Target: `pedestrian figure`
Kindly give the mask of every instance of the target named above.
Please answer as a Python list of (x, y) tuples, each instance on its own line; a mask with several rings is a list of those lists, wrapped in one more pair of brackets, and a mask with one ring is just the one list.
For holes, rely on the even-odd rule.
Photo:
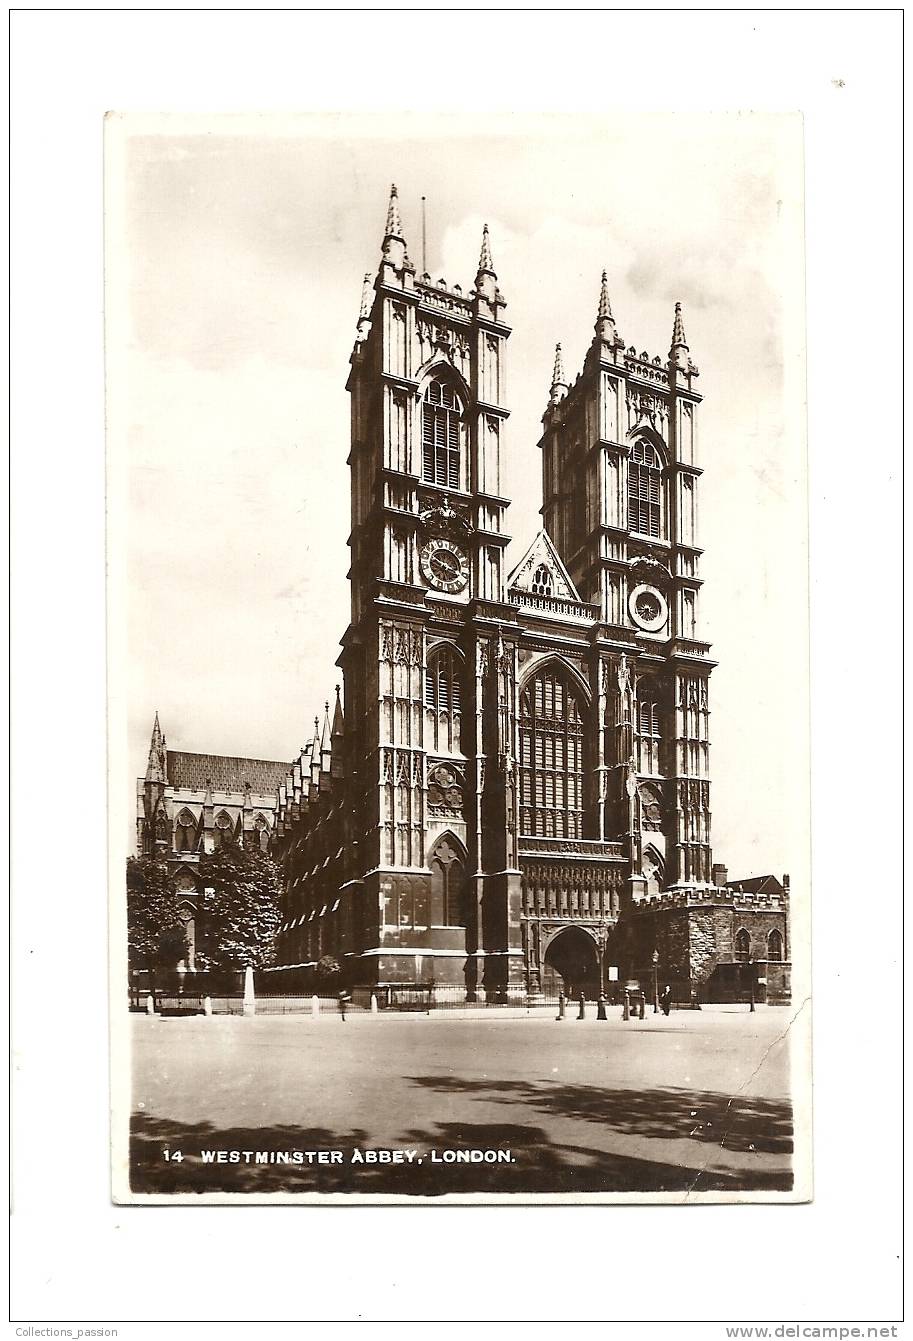
[(662, 992), (659, 997), (659, 1005), (664, 1015), (668, 1017), (670, 1013), (672, 1004), (672, 995), (670, 985), (666, 984)]
[(607, 1001), (606, 993), (601, 993), (599, 996), (597, 1006), (597, 1020), (607, 1021), (606, 1005)]
[(584, 992), (581, 990), (579, 997), (579, 1009), (577, 1019), (582, 1021), (585, 1017), (585, 1008), (586, 1000)]
[(338, 994), (338, 1000), (339, 1010), (341, 1017), (343, 1023), (346, 1019), (346, 1008), (351, 998), (346, 989), (341, 989)]

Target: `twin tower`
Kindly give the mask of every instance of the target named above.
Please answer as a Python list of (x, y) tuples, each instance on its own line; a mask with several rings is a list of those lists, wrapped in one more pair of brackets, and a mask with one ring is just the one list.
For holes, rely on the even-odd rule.
[(503, 389), (509, 327), (486, 226), (474, 284), (466, 291), (417, 273), (409, 255), (395, 186), (391, 191), (379, 267), (365, 282), (347, 386), (351, 396), (351, 620), (342, 642), (343, 706), (331, 769), (315, 768), (316, 741), (305, 747), (280, 790), (273, 850), (283, 864), (285, 896), (279, 961), (307, 969), (328, 953), (339, 959), (348, 980), (380, 986), (412, 983), (496, 1001), (556, 986), (594, 993), (617, 979), (662, 977), (685, 993), (733, 956), (735, 901), (710, 853), (708, 645), (698, 640), (698, 391), (678, 305), (667, 359), (624, 347), (602, 277), (594, 334), (579, 375), (568, 381), (559, 346), (542, 423), (543, 527), (511, 573), (506, 566), (504, 439), (509, 412)]

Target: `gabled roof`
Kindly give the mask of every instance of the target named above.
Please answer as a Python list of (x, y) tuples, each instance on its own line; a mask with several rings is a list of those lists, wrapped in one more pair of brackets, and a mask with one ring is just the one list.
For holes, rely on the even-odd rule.
[(170, 786), (202, 790), (210, 783), (213, 790), (243, 793), (245, 782), (249, 783), (253, 791), (262, 795), (273, 794), (289, 770), (289, 763), (283, 762), (171, 750), (167, 750), (167, 778)]
[(753, 894), (762, 893), (770, 893), (781, 894), (785, 893), (783, 884), (773, 875), (769, 874), (741, 879), (727, 879), (727, 888)]
[(509, 575), (507, 581), (508, 591), (512, 588), (522, 591), (530, 591), (534, 575), (539, 565), (545, 565), (551, 574), (554, 586), (553, 595), (565, 599), (580, 601), (580, 597), (551, 539), (543, 527), (538, 533), (524, 556)]

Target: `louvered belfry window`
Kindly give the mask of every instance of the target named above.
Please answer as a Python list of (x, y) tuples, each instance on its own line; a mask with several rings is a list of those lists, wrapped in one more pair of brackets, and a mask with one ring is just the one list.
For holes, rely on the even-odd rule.
[(628, 528), (640, 534), (658, 538), (661, 534), (661, 504), (662, 490), (660, 457), (655, 448), (643, 439), (637, 439), (632, 446), (628, 469)]
[(425, 393), (422, 409), (423, 478), (426, 482), (453, 489), (461, 489), (460, 450), (461, 424), (461, 404), (452, 386), (440, 380), (434, 380)]
[(566, 677), (558, 670), (546, 668), (520, 694), (520, 800), (521, 832), (526, 835), (563, 838), (581, 838), (583, 825), (583, 717), (578, 699)]

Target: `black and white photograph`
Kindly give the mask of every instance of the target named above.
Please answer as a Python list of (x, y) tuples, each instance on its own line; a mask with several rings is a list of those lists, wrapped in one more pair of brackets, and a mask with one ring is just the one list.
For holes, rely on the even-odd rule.
[(11, 10), (10, 1335), (127, 1341), (453, 1337), (471, 1325), (510, 1341), (896, 1338), (903, 1320), (903, 754), (894, 745), (903, 690), (903, 411), (887, 398), (903, 365), (903, 12), (894, 10), (273, 10)]
[[(810, 1195), (807, 1023), (808, 806), (804, 423), (793, 398), (801, 375), (801, 131), (798, 117), (637, 117), (505, 119), (490, 125), (360, 123), (329, 119), (108, 120), (109, 368), (113, 587), (123, 598), (129, 812), (123, 885), (122, 1020), (129, 1060), (129, 1143), (117, 1152), (119, 1197), (802, 1199)], [(648, 144), (661, 141), (672, 164), (661, 176), (640, 170)]]

